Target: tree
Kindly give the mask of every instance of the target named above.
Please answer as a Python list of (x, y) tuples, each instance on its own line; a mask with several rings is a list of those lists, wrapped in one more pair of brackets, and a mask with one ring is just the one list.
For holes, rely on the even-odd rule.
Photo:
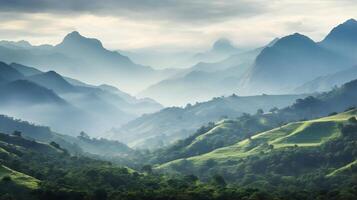
[(357, 124), (357, 120), (356, 117), (352, 117), (348, 119), (349, 122), (353, 124)]
[(192, 106), (191, 102), (190, 104), (189, 102), (187, 105), (186, 103), (185, 109), (190, 109)]
[(279, 109), (276, 107), (274, 107), (270, 109), (269, 112), (274, 113), (278, 111)]
[(191, 175), (187, 175), (184, 177), (187, 182), (194, 183), (198, 181), (198, 177), (192, 174)]
[(8, 182), (12, 181), (12, 178), (9, 176), (4, 176), (2, 179), (3, 182)]
[(142, 171), (148, 173), (148, 174), (152, 174), (152, 166), (150, 165), (145, 165), (142, 167)]
[(83, 131), (81, 131), (79, 137), (85, 139), (90, 139), (89, 135), (87, 134)]
[(220, 175), (217, 174), (213, 176), (213, 183), (219, 186), (224, 187), (226, 186), (226, 182), (224, 178)]
[(61, 149), (60, 145), (53, 141), (49, 143), (51, 144), (50, 145), (58, 149)]
[(263, 109), (258, 109), (256, 114), (259, 115), (265, 114), (264, 113)]
[(94, 191), (94, 199), (102, 200), (106, 200), (108, 197), (106, 190), (102, 189), (98, 189)]
[(13, 136), (22, 137), (22, 132), (15, 130), (12, 134)]

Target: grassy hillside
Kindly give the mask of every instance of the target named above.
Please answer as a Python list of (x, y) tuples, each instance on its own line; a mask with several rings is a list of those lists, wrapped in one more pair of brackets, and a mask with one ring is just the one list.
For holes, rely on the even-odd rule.
[[(16, 185), (29, 189), (34, 190), (32, 189), (37, 189), (39, 186), (40, 181), (37, 179), (22, 173), (18, 172), (7, 167), (3, 165), (0, 165), (0, 178), (2, 182), (2, 184), (1, 182), (2, 187), (6, 187), (6, 182), (10, 182), (8, 184), (14, 183)], [(10, 176), (10, 180), (6, 180), (8, 176), (9, 178)]]
[(312, 120), (289, 123), (285, 125), (253, 136), (247, 139), (242, 140), (236, 144), (226, 147), (217, 149), (208, 153), (184, 159), (175, 160), (159, 166), (157, 168), (158, 170), (169, 171), (174, 171), (194, 173), (199, 173), (200, 170), (213, 168), (217, 170), (227, 170), (242, 162), (242, 160), (256, 156), (267, 155), (277, 152), (293, 149), (313, 149), (316, 147), (320, 147), (325, 144), (336, 139), (341, 138), (341, 128), (344, 124), (349, 123), (349, 120), (357, 115), (357, 110), (355, 109), (335, 115), (327, 117)]
[(335, 170), (329, 174), (328, 173), (327, 177), (331, 177), (336, 176), (342, 174), (348, 174), (353, 175), (353, 174), (357, 169), (357, 160), (352, 161), (354, 162), (349, 163), (346, 165), (342, 167)]
[(215, 149), (231, 145), (241, 140), (260, 132), (271, 129), (278, 126), (282, 121), (279, 116), (271, 113), (272, 114), (262, 114), (250, 115), (246, 114), (236, 119), (232, 120), (228, 119), (222, 120), (216, 123), (211, 123), (198, 129), (194, 134), (185, 139), (181, 140), (170, 146), (153, 152), (151, 162), (158, 163), (162, 163), (181, 158), (185, 158), (203, 154), (211, 151)]
[(142, 116), (124, 125), (121, 128), (110, 131), (113, 137), (132, 146), (140, 148), (157, 148), (164, 144), (164, 145), (171, 144), (175, 141), (187, 137), (200, 127), (210, 122), (213, 122), (221, 120), (225, 118), (235, 118), (240, 116), (244, 113), (254, 114), (259, 108), (268, 111), (274, 107), (282, 108), (289, 105), (295, 101), (296, 99), (305, 97), (307, 95), (263, 95), (242, 97), (236, 95), (232, 95), (227, 97), (218, 97), (206, 102), (197, 103), (193, 105), (189, 104), (184, 108), (176, 107), (167, 108), (155, 113)]

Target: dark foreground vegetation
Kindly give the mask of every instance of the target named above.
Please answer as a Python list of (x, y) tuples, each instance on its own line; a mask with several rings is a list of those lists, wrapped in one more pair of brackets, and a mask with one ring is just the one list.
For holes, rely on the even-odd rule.
[[(353, 162), (357, 155), (357, 126), (356, 119), (351, 118), (349, 122), (340, 127), (343, 135), (317, 148), (289, 148), (258, 156), (249, 157), (238, 164), (240, 170), (229, 180), (218, 174), (211, 174), (204, 180), (200, 180), (194, 175), (185, 175), (169, 176), (157, 174), (149, 165), (137, 171), (127, 168), (115, 166), (109, 162), (100, 161), (80, 156), (72, 156), (56, 143), (46, 144), (24, 139), (19, 133), (15, 133), (11, 136), (4, 134), (0, 134), (0, 162), (2, 166), (27, 175), (40, 181), (32, 188), (26, 187), (18, 183), (14, 174), (5, 175), (0, 169), (0, 189), (1, 199), (125, 199), (173, 199), (193, 199), (197, 200), (218, 199), (260, 199), (284, 199), (288, 200), (295, 199), (336, 199), (353, 200), (357, 198), (357, 180), (355, 164), (333, 172), (328, 177), (323, 172), (329, 168), (339, 166), (343, 163)], [(23, 179), (24, 182), (31, 179)]]

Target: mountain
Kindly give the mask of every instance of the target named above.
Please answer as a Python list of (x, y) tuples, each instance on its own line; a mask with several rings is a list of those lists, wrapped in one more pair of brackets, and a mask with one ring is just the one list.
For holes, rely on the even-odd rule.
[[(344, 84), (344, 85), (329, 92), (318, 94), (314, 97), (310, 96), (302, 99), (297, 99), (296, 102), (282, 109), (273, 109), (268, 112), (258, 112), (253, 115), (245, 114), (237, 118), (221, 120), (215, 123), (210, 123), (206, 126), (201, 127), (193, 134), (186, 138), (178, 141), (159, 150), (153, 152), (152, 156), (148, 156), (149, 160), (154, 163), (163, 163), (178, 159), (182, 159), (204, 154), (219, 148), (228, 146), (255, 135), (260, 132), (279, 127), (290, 122), (294, 122), (322, 117), (328, 115), (332, 116), (339, 112), (343, 111), (352, 106), (356, 106), (357, 97), (355, 91), (357, 84), (357, 80)], [(248, 107), (243, 104), (242, 106)]]
[[(86, 111), (80, 109), (74, 106), (67, 101), (57, 95), (55, 92), (37, 84), (26, 80), (18, 80), (1, 85), (0, 86), (0, 103), (1, 113), (23, 119), (32, 121), (44, 125), (48, 125), (59, 131), (64, 132), (70, 135), (78, 134), (79, 132), (83, 130), (87, 132), (96, 132), (101, 130), (101, 124), (95, 122), (95, 118)], [(84, 124), (89, 123), (89, 126)], [(109, 128), (107, 126), (104, 130)]]
[[(76, 77), (87, 82), (102, 84), (98, 80), (98, 76), (103, 77), (107, 84), (117, 85), (129, 91), (134, 92), (141, 90), (148, 84), (153, 84), (175, 72), (168, 70), (162, 70), (158, 71), (146, 66), (135, 64), (127, 57), (122, 55), (118, 52), (105, 49), (99, 40), (91, 38), (87, 38), (74, 31), (65, 36), (61, 43), (54, 46), (46, 45), (26, 47), (19, 45), (14, 48), (10, 48), (8, 44), (0, 43), (0, 60), (10, 63), (14, 62), (32, 66), (36, 66), (42, 71), (55, 71), (61, 74), (65, 74), (72, 77)], [(144, 81), (135, 81), (139, 79)]]
[[(232, 93), (240, 93), (239, 83), (241, 78), (253, 63), (257, 55), (261, 52), (264, 47), (233, 54), (222, 60), (213, 63), (201, 62), (167, 79), (150, 86), (143, 91), (139, 93), (139, 96), (154, 98), (165, 105), (183, 105), (189, 102), (191, 103), (205, 101), (213, 97), (231, 94)], [(265, 46), (271, 46), (277, 41), (275, 39)]]
[(212, 97), (219, 96), (228, 95), (232, 93), (238, 93), (237, 89), (238, 87), (238, 81), (231, 75), (222, 75), (218, 72), (214, 72), (192, 71), (182, 77), (163, 80), (156, 84), (150, 86), (139, 94), (140, 97), (147, 97), (152, 98), (157, 100), (161, 103), (167, 106), (177, 105), (181, 106), (189, 103), (193, 103), (202, 101), (206, 101)]
[(220, 60), (224, 59), (230, 56), (230, 55), (238, 53), (241, 50), (237, 48), (233, 45), (231, 41), (225, 38), (221, 38), (214, 42), (211, 49), (209, 51), (201, 53), (197, 53), (197, 54), (193, 56), (192, 60), (194, 60), (197, 62), (216, 62)]
[(154, 148), (169, 144), (175, 141), (186, 137), (194, 132), (198, 128), (210, 122), (219, 120), (223, 118), (234, 118), (241, 115), (245, 112), (250, 113), (254, 113), (259, 109), (269, 110), (274, 107), (279, 107), (281, 108), (289, 105), (299, 98), (304, 97), (304, 95), (280, 95), (274, 96), (267, 95), (244, 97), (234, 95), (226, 97), (215, 98), (209, 101), (195, 104), (195, 105), (188, 104), (185, 108), (175, 107), (166, 108), (156, 113), (144, 115), (120, 127), (120, 128), (111, 130), (110, 133), (112, 137), (128, 144), (133, 147), (143, 148), (145, 147)]
[(253, 65), (242, 81), (242, 85), (241, 89), (246, 93), (250, 94), (269, 93), (289, 93), (295, 88), (306, 82), (318, 77), (346, 69), (352, 66), (353, 62), (322, 47), (306, 36), (296, 33), (295, 34), (284, 37), (278, 40), (273, 46), (264, 48), (260, 54), (257, 57)]
[[(356, 142), (356, 137), (352, 136), (356, 133), (357, 127), (356, 121), (357, 110), (353, 109), (342, 113), (327, 117), (305, 121), (293, 122), (239, 141), (233, 145), (217, 149), (208, 153), (184, 159), (172, 161), (159, 166), (157, 169), (161, 171), (172, 172), (179, 172), (187, 174), (195, 174), (201, 177), (207, 177), (207, 170), (210, 173), (221, 173), (227, 181), (242, 182), (242, 184), (246, 184), (247, 173), (254, 173), (257, 177), (263, 177), (271, 172), (277, 175), (288, 176), (296, 178), (304, 176), (311, 173), (319, 171), (323, 177), (329, 177), (346, 166), (353, 164), (355, 161), (352, 145)], [(269, 181), (269, 178), (263, 179), (264, 181)], [(330, 157), (332, 152), (334, 156)], [(339, 148), (335, 148), (337, 144)], [(289, 161), (285, 162), (287, 158)]]
[(319, 92), (328, 91), (332, 89), (333, 87), (340, 86), (345, 83), (355, 79), (357, 79), (357, 68), (356, 66), (349, 69), (337, 72), (338, 73), (330, 74), (325, 76), (321, 76), (300, 86), (294, 90), (297, 93), (308, 93)]
[(121, 68), (125, 71), (136, 70), (139, 68), (146, 68), (142, 66), (136, 65), (127, 57), (123, 56), (119, 53), (110, 51), (104, 48), (102, 44), (99, 40), (92, 38), (87, 38), (81, 35), (76, 31), (75, 31), (68, 34), (64, 37), (63, 41), (54, 47), (54, 50), (60, 53), (67, 55), (71, 55), (71, 57), (78, 58), (86, 61), (87, 62), (94, 62), (98, 64), (102, 64), (112, 66), (116, 61), (115, 67)]
[(357, 21), (354, 19), (350, 19), (345, 22), (332, 29), (332, 30), (319, 44), (324, 47), (340, 54), (354, 60), (356, 63), (357, 59)]
[(16, 70), (6, 64), (7, 63), (0, 62), (0, 82), (3, 81), (11, 81), (23, 78), (23, 75)]
[(33, 46), (27, 41), (23, 40), (15, 42), (13, 41), (7, 41), (4, 40), (0, 41), (0, 46), (4, 46), (4, 47), (16, 49), (19, 48), (30, 48)]
[(76, 137), (62, 134), (54, 132), (49, 127), (45, 126), (41, 126), (31, 123), (3, 115), (0, 115), (0, 132), (5, 133), (10, 135), (16, 131), (21, 132), (22, 137), (31, 140), (35, 140), (42, 143), (48, 143), (55, 142), (72, 154), (89, 154), (95, 156), (102, 156), (103, 158), (107, 158), (124, 159), (129, 156), (132, 156), (134, 152), (128, 147), (124, 144), (117, 141), (112, 141), (101, 138), (99, 139), (95, 138), (91, 138), (85, 135), (79, 135)]
[[(13, 63), (9, 65), (2, 63), (3, 74), (7, 74), (7, 78), (12, 77), (18, 80), (0, 82), (0, 98), (2, 114), (5, 114), (40, 124), (51, 126), (57, 131), (72, 135), (76, 135), (83, 130), (92, 136), (99, 136), (104, 132), (116, 126), (119, 126), (143, 114), (157, 111), (161, 109), (161, 105), (152, 100), (146, 99), (138, 99), (127, 94), (112, 86), (96, 86), (87, 84), (72, 78), (62, 76), (55, 71), (43, 72), (35, 68), (19, 64)], [(17, 69), (27, 75), (23, 76)], [(69, 81), (73, 83), (78, 85), (72, 85)]]
[(76, 91), (76, 88), (72, 85), (67, 82), (63, 77), (54, 71), (49, 71), (49, 72), (38, 74), (26, 77), (26, 79), (31, 81), (40, 85), (46, 86), (48, 88), (53, 90), (57, 93), (61, 93), (74, 92)]
[(30, 67), (16, 63), (11, 63), (10, 66), (25, 76), (32, 76), (34, 75), (43, 73), (43, 72), (33, 67)]
[(21, 104), (29, 104), (27, 105), (36, 104), (47, 104), (66, 105), (66, 102), (52, 91), (38, 85), (29, 81), (23, 80), (17, 80), (0, 86), (0, 100), (2, 103)]
[(124, 92), (113, 86), (104, 84), (97, 86), (88, 84), (78, 80), (68, 77), (63, 76), (54, 71), (50, 71), (45, 73), (33, 67), (30, 67), (15, 63), (10, 64), (10, 66), (15, 69), (26, 75), (25, 76), (24, 79), (34, 82), (42, 86), (52, 90), (59, 94), (63, 98), (69, 101), (81, 98), (82, 100), (76, 102), (80, 104), (83, 99), (83, 95), (87, 96), (91, 95), (95, 97), (93, 98), (101, 101), (106, 101), (106, 103), (102, 102), (103, 103), (97, 102), (100, 104), (113, 104), (118, 108), (112, 108), (115, 110), (119, 109), (128, 113), (124, 115), (122, 111), (121, 114), (123, 116), (118, 118), (125, 118), (128, 114), (135, 115), (139, 116), (145, 113), (149, 113), (157, 111), (163, 107), (160, 104), (151, 99), (139, 99), (129, 94)]

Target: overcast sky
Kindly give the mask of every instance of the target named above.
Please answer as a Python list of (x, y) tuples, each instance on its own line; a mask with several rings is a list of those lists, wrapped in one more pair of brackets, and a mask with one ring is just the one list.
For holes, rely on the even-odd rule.
[(206, 48), (217, 38), (226, 37), (230, 39), (238, 46), (246, 47), (251, 46), (258, 46), (268, 42), (274, 38), (297, 32), (304, 34), (315, 40), (320, 40), (335, 26), (350, 18), (357, 18), (357, 0), (222, 0), (104, 0), (0, 0), (0, 40), (27, 40), (34, 44), (41, 44), (45, 43), (54, 44), (59, 43), (66, 34), (74, 30), (78, 31), (83, 35), (100, 39), (107, 48), (114, 49), (166, 48), (177, 49), (195, 49)]

